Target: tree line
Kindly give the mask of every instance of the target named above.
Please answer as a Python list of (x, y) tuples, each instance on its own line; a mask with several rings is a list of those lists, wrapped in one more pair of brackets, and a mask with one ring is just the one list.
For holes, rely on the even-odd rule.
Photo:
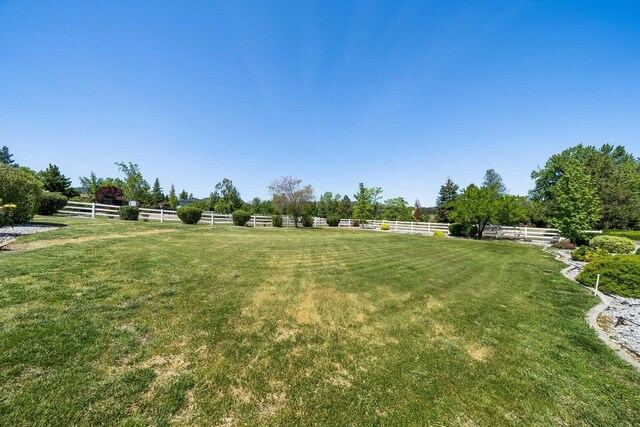
[[(573, 239), (582, 239), (584, 229), (636, 229), (640, 227), (640, 161), (623, 147), (606, 144), (598, 148), (581, 144), (551, 156), (544, 165), (530, 173), (535, 187), (525, 196), (510, 195), (498, 171), (488, 169), (481, 184), (471, 184), (462, 190), (450, 177), (441, 185), (434, 207), (424, 209), (418, 199), (412, 204), (402, 197), (383, 198), (381, 187), (367, 187), (361, 182), (352, 197), (330, 192), (322, 193), (316, 201), (313, 187), (294, 177), (280, 177), (267, 186), (272, 197), (266, 200), (256, 198), (246, 202), (230, 178), (224, 178), (215, 185), (208, 198), (191, 203), (192, 206), (221, 213), (230, 213), (240, 210), (263, 215), (284, 214), (296, 217), (308, 216), (354, 218), (363, 221), (378, 219), (392, 221), (424, 221), (456, 223), (469, 234), (480, 238), (489, 224), (547, 226), (559, 228), (563, 235)], [(119, 200), (135, 200), (143, 207), (176, 209), (181, 200), (193, 199), (193, 194), (184, 189), (178, 194), (173, 183), (166, 194), (157, 177), (150, 185), (143, 175), (138, 164), (131, 162), (116, 162), (119, 177), (99, 177), (93, 172), (79, 179), (85, 194), (78, 192), (57, 165), (50, 164), (44, 171), (35, 172), (16, 163), (5, 145), (0, 151), (0, 164), (22, 170), (33, 175), (47, 192), (58, 193), (70, 199), (101, 202)]]

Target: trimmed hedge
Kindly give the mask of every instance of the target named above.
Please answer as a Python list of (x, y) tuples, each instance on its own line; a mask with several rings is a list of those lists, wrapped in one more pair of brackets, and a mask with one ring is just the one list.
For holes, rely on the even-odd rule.
[(283, 227), (283, 220), (282, 215), (272, 215), (271, 218), (273, 227)]
[(339, 226), (340, 222), (340, 217), (336, 215), (328, 215), (326, 219), (327, 224), (331, 227), (335, 227)]
[(581, 246), (575, 250), (571, 254), (571, 259), (576, 261), (585, 262), (589, 262), (595, 259), (609, 256), (609, 253), (605, 250), (601, 248), (594, 248), (587, 246)]
[(140, 211), (138, 207), (134, 206), (121, 206), (119, 209), (119, 217), (121, 220), (136, 221), (138, 220)]
[(197, 224), (200, 220), (202, 216), (203, 211), (196, 207), (189, 206), (185, 206), (177, 209), (176, 213), (177, 215), (183, 223), (192, 225)]
[(313, 217), (312, 217), (308, 215), (303, 215), (302, 218), (302, 223), (303, 227), (312, 227), (313, 225)]
[(636, 249), (636, 245), (634, 241), (625, 237), (612, 236), (606, 235), (600, 235), (591, 239), (588, 246), (595, 248), (601, 248), (610, 253), (625, 254), (633, 253)]
[(38, 214), (43, 215), (53, 215), (65, 207), (68, 201), (67, 197), (58, 192), (44, 192), (40, 198), (38, 210)]
[(597, 275), (600, 274), (599, 290), (625, 297), (640, 298), (640, 257), (635, 255), (621, 255), (595, 259), (586, 265), (577, 277), (578, 281), (586, 286), (594, 287), (597, 279)]
[(232, 213), (232, 217), (234, 225), (239, 226), (245, 226), (247, 222), (251, 219), (251, 214), (243, 210), (237, 210)]
[(452, 236), (461, 237), (474, 237), (477, 233), (476, 226), (472, 224), (454, 223), (449, 225), (449, 232)]
[(0, 210), (0, 226), (11, 224), (19, 224), (27, 222), (31, 220), (38, 209), (39, 205), (39, 200), (42, 195), (43, 184), (33, 173), (24, 168), (10, 166), (0, 163), (0, 199), (2, 199), (4, 204), (16, 205), (13, 208)]

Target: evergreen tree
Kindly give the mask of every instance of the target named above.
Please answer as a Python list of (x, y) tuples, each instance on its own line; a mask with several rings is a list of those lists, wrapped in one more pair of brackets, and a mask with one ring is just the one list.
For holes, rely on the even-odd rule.
[(189, 198), (189, 193), (185, 190), (183, 189), (179, 195), (179, 199), (181, 200), (185, 200)]
[(338, 213), (339, 217), (343, 219), (347, 219), (351, 218), (353, 209), (351, 199), (347, 196), (349, 195), (344, 195), (341, 201), (338, 209)]
[(71, 188), (71, 180), (62, 174), (56, 165), (49, 164), (49, 166), (45, 170), (38, 173), (38, 176), (43, 183), (45, 191), (61, 193), (67, 197), (73, 197), (79, 194), (75, 189)]
[(171, 184), (170, 191), (168, 197), (168, 202), (169, 206), (171, 209), (175, 209), (178, 205), (179, 201), (177, 196), (176, 195), (175, 185)]
[(453, 204), (458, 196), (459, 187), (449, 178), (440, 188), (438, 197), (436, 201), (436, 214), (438, 221), (447, 223), (452, 222), (451, 214), (453, 208)]
[(87, 191), (90, 196), (94, 197), (97, 191), (101, 186), (105, 185), (105, 180), (101, 178), (98, 178), (96, 174), (92, 170), (89, 177), (80, 177), (79, 179), (81, 184)]
[(162, 203), (165, 198), (162, 189), (160, 185), (159, 178), (156, 178), (153, 185), (151, 192), (151, 201), (153, 205), (157, 205), (161, 203)]
[(380, 195), (382, 191), (380, 187), (366, 188), (363, 183), (360, 182), (358, 192), (354, 196), (356, 201), (353, 210), (353, 216), (357, 219), (362, 220), (373, 219), (377, 213), (379, 205)]
[(220, 196), (220, 198), (216, 204), (215, 209), (216, 212), (224, 213), (228, 214), (243, 207), (244, 203), (237, 188), (233, 184), (232, 180), (225, 178), (215, 186), (215, 190)]
[(488, 169), (485, 174), (482, 186), (485, 187), (495, 186), (496, 190), (499, 194), (507, 194), (507, 189), (503, 182), (502, 176), (493, 169)]
[(600, 218), (601, 203), (591, 177), (580, 164), (577, 160), (573, 159), (567, 162), (564, 172), (553, 189), (555, 202), (552, 214), (552, 224), (559, 229), (562, 236), (569, 238), (574, 242), (585, 237), (584, 231), (590, 229)]
[(13, 157), (12, 153), (11, 155), (7, 146), (3, 146), (0, 150), (0, 163), (5, 164), (11, 166), (18, 167), (19, 165), (15, 163), (16, 162), (12, 159)]

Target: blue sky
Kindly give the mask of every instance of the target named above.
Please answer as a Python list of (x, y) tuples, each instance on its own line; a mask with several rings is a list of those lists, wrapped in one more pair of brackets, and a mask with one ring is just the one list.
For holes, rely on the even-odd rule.
[(385, 198), (400, 196), (432, 206), (440, 185), (450, 176), (461, 186), (481, 181), (485, 169), (496, 168), (513, 194), (525, 194), (531, 188), (530, 172), (554, 153), (576, 144), (621, 144), (640, 156), (640, 2), (518, 2), (458, 2), (230, 1), (226, 2), (126, 1), (30, 2), (0, 1), (0, 145), (8, 145), (19, 163), (39, 170), (54, 162), (75, 181), (92, 170), (102, 176), (117, 176), (115, 161), (136, 161), (151, 182), (157, 175), (166, 191), (171, 183), (205, 197), (224, 176), (232, 179), (245, 199), (268, 196), (266, 186), (274, 177), (293, 175), (313, 185), (317, 194), (327, 191), (353, 195), (359, 182), (383, 188)]

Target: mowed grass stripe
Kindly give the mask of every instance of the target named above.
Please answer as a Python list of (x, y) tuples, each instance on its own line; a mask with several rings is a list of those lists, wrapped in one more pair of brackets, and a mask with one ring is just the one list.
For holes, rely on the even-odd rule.
[[(504, 243), (465, 241), (347, 230), (272, 230), (60, 219), (68, 227), (22, 240), (18, 243), (85, 237), (87, 241), (0, 254), (0, 424), (17, 425), (75, 424), (195, 425), (633, 425), (640, 408), (640, 377), (615, 357), (585, 324), (583, 316), (595, 299), (559, 275), (560, 264), (532, 246)], [(176, 231), (162, 234), (138, 234), (156, 228)], [(127, 238), (89, 239), (109, 235), (136, 235)]]

